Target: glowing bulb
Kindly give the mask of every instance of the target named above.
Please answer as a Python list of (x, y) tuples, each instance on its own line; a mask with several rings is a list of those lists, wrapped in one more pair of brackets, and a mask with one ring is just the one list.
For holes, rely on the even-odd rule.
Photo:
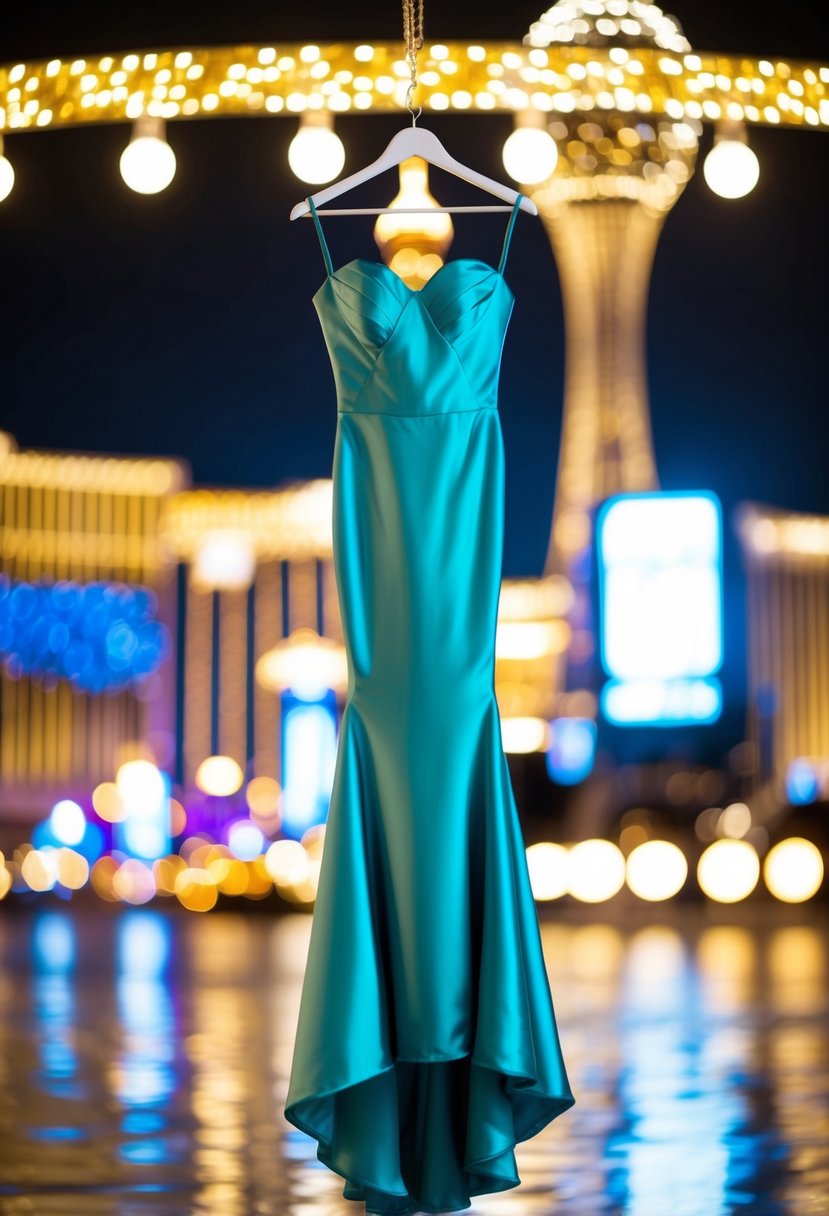
[(756, 185), (759, 178), (759, 162), (751, 147), (739, 140), (723, 140), (718, 141), (706, 157), (703, 166), (704, 177), (710, 189), (719, 196), (725, 198), (739, 198), (748, 194)]
[(155, 194), (165, 189), (173, 179), (176, 169), (176, 158), (164, 135), (165, 125), (162, 119), (141, 118), (135, 122), (130, 142), (122, 153), (119, 161), (121, 175), (127, 186), (136, 192), (144, 194)]
[(519, 183), (536, 184), (545, 180), (552, 175), (558, 160), (558, 151), (556, 143), (546, 130), (534, 127), (517, 127), (505, 141), (502, 153), (503, 162), (508, 175)]
[(299, 129), (289, 145), (288, 158), (291, 169), (300, 180), (310, 183), (318, 184), (330, 181), (339, 175), (345, 163), (345, 151), (342, 141), (333, 129), (333, 121), (329, 114), (315, 113), (303, 117)]
[(13, 167), (7, 158), (2, 154), (3, 150), (2, 137), (0, 137), (0, 202), (6, 199), (12, 191), (14, 184), (15, 176)]
[[(436, 208), (440, 205), (429, 189), (428, 163), (418, 156), (405, 158), (399, 165), (400, 190), (388, 205), (390, 210), (378, 216), (374, 230), (375, 239), (380, 247), (399, 241), (405, 235), (411, 237), (410, 244), (417, 245), (429, 241), (442, 252), (447, 248), (453, 233), (453, 225), (450, 214), (435, 210), (431, 213), (425, 209)], [(421, 213), (408, 212), (408, 208), (425, 210)], [(419, 256), (416, 250), (412, 250), (415, 258)], [(411, 271), (415, 267), (400, 267)]]

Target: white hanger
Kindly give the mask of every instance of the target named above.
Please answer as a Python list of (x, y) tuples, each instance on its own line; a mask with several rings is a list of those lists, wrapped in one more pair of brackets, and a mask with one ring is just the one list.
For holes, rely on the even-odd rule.
[[(453, 158), (433, 132), (416, 126), (414, 123), (395, 134), (380, 157), (360, 170), (312, 195), (315, 206), (334, 198), (396, 166), (409, 157), (416, 156), (464, 180), (513, 205), (518, 197), (518, 192), (470, 168)], [(474, 205), (458, 207), (411, 208), (368, 207), (349, 209), (328, 209), (320, 214), (337, 215), (382, 214), (391, 211), (395, 213), (478, 212), (507, 211), (511, 207), (486, 205)], [(290, 219), (294, 220), (310, 213), (309, 199), (305, 198), (296, 204), (290, 212)], [(536, 205), (523, 195), (518, 208), (534, 215), (539, 214)]]

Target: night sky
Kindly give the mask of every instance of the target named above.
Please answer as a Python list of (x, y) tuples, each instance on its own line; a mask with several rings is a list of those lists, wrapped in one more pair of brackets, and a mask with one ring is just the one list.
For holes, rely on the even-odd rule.
[[(2, 370), (0, 374), (0, 423), (25, 447), (180, 456), (190, 463), (194, 483), (269, 487), (291, 478), (330, 477), (336, 416), (333, 377), (311, 298), (325, 273), (313, 224), (289, 222), (288, 211), (308, 190), (286, 166), (296, 118), (250, 118), (172, 122), (167, 129), (179, 163), (173, 185), (157, 197), (136, 196), (121, 181), (117, 161), (129, 133), (127, 124), (11, 134), (5, 144), (17, 174), (15, 191), (0, 208)], [(747, 499), (829, 514), (826, 431), (826, 188), (829, 181), (829, 133), (749, 128), (761, 165), (760, 185), (744, 200), (720, 201), (696, 173), (667, 222), (655, 258), (648, 324), (650, 393), (657, 463), (662, 489), (712, 488), (722, 499), (728, 535), (735, 504)], [(539, 574), (547, 548), (560, 429), (563, 375), (563, 319), (555, 264), (541, 221), (519, 214), (506, 273), (517, 299), (503, 351), (500, 408), (507, 457), (505, 575)], [(0, 60), (217, 43), (394, 39), (402, 36), (398, 5), (336, 5), (325, 0), (310, 6), (160, 4), (17, 5), (3, 15)], [(694, 49), (806, 58), (829, 64), (829, 30), (818, 5), (739, 4), (688, 1), (674, 10)], [(491, 8), (426, 0), (426, 39), (520, 39), (543, 5), (529, 3)], [(459, 158), (506, 182), (499, 151), (511, 128), (510, 116), (427, 115), (423, 118)], [(378, 155), (401, 122), (390, 116), (338, 116), (350, 172)], [(451, 256), (498, 261), (506, 215), (456, 216)], [(324, 220), (335, 265), (377, 252), (371, 234), (372, 216)], [(431, 186), (446, 203), (481, 199), (475, 189), (435, 170)], [(389, 174), (361, 196), (374, 202), (390, 197), (395, 183)], [(727, 534), (728, 580), (739, 583), (739, 553)], [(706, 124), (699, 163), (711, 144), (712, 128)], [(738, 596), (731, 601), (736, 633), (741, 609)]]

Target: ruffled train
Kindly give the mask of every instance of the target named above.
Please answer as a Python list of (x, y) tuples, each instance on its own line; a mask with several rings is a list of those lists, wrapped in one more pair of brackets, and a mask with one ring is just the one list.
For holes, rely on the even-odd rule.
[(317, 1158), (345, 1180), (344, 1198), (365, 1202), (367, 1212), (387, 1216), (464, 1210), (474, 1195), (502, 1191), (519, 1185), (514, 1149), (575, 1103), (562, 1056), (520, 826), (501, 740), (495, 695), (485, 708), (469, 783), (470, 813), (466, 881), (468, 958), (458, 960), (458, 974), (468, 976), (464, 1018), (456, 1018), (457, 1032), (436, 1043), (424, 1023), (420, 1048), (411, 1049), (419, 1024), (402, 1037), (391, 964), (390, 913), (400, 893), (390, 889), (374, 800), (378, 796), (368, 717), (351, 701), (344, 714), (285, 1112), (286, 1119), (318, 1141)]

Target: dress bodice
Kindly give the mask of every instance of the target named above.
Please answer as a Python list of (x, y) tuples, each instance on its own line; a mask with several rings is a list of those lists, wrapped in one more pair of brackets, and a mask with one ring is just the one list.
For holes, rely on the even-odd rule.
[(419, 291), (411, 289), (384, 263), (356, 257), (335, 272), (313, 200), (308, 200), (320, 240), (328, 275), (313, 297), (333, 369), (339, 413), (379, 413), (402, 416), (436, 415), (496, 407), (502, 347), (515, 299), (502, 274), (521, 197), (519, 193), (510, 217), (498, 268), (476, 258), (462, 258), (443, 264)]

